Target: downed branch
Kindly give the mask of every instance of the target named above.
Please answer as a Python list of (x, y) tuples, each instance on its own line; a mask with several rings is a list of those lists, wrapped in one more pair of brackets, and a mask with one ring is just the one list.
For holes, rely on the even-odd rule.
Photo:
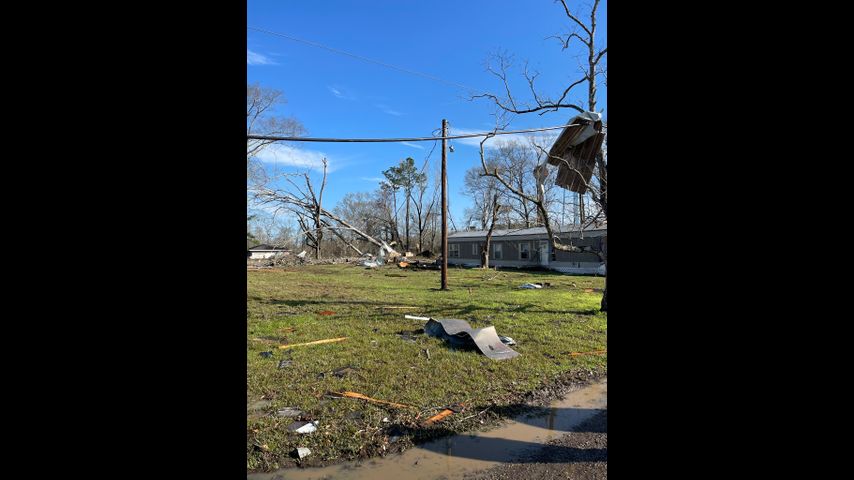
[(341, 338), (336, 338), (320, 340), (309, 342), (295, 344), (281, 345), (278, 347), (281, 349), (287, 349), (292, 347), (310, 345), (329, 343), (338, 342), (346, 340), (349, 337), (339, 337)]

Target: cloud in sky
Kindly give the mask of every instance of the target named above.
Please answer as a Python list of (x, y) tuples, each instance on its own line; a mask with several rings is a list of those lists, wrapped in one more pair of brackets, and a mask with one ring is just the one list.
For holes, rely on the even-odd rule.
[(336, 85), (337, 86), (327, 86), (328, 90), (336, 97), (341, 99), (350, 100), (355, 100), (355, 96), (348, 91), (344, 88)]
[(385, 113), (390, 115), (397, 116), (401, 116), (404, 114), (400, 112), (395, 110), (394, 110), (388, 106), (383, 104), (376, 104), (375, 106)]
[(385, 180), (384, 178), (378, 177), (360, 177), (360, 180), (374, 182), (381, 182)]
[(266, 56), (262, 54), (247, 49), (247, 65), (276, 65), (278, 64)]
[(420, 145), (414, 143), (408, 142), (401, 142), (401, 143), (410, 147), (420, 149), (424, 149), (424, 147)]
[(256, 157), (266, 164), (295, 167), (296, 169), (322, 171), (322, 159), (327, 157), (328, 163), (327, 171), (332, 172), (344, 166), (340, 162), (336, 161), (323, 152), (302, 149), (286, 145), (278, 144), (270, 144)]

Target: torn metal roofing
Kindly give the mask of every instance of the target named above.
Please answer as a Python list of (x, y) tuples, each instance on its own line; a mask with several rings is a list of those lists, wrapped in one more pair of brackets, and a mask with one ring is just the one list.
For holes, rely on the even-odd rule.
[(516, 357), (520, 354), (507, 346), (501, 341), (497, 334), (494, 326), (474, 329), (464, 320), (448, 319), (435, 320), (431, 318), (425, 325), (424, 330), (428, 335), (441, 338), (449, 342), (452, 346), (465, 348), (471, 346), (475, 347), (492, 360), (503, 360)]
[(564, 128), (549, 152), (548, 164), (558, 166), (555, 184), (561, 187), (577, 193), (586, 193), (595, 166), (596, 154), (600, 151), (605, 135), (602, 131), (601, 115), (594, 112), (585, 112), (573, 118), (570, 123), (575, 125)]

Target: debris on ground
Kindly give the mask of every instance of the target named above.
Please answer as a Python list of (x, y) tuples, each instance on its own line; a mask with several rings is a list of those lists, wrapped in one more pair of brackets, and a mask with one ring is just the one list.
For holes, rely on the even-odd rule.
[(583, 291), (586, 293), (593, 293), (594, 291), (593, 289), (585, 288)]
[(376, 403), (401, 408), (412, 408), (412, 406), (381, 400), (375, 399), (356, 392), (344, 391), (346, 392), (332, 392), (331, 395), (339, 397), (355, 398), (367, 401), (372, 403)]
[(288, 426), (287, 430), (302, 434), (314, 433), (317, 429), (318, 422), (314, 421), (312, 422), (295, 422)]
[(317, 312), (320, 315), (324, 316), (328, 316), (335, 315), (336, 312), (329, 310), (325, 310)]
[(283, 417), (295, 417), (300, 416), (303, 412), (297, 408), (291, 407), (284, 407), (276, 412), (276, 416)]
[(304, 259), (306, 257), (306, 253), (307, 253), (304, 249), (303, 251), (295, 256), (298, 258)]
[(414, 320), (425, 321), (425, 322), (431, 319), (430, 317), (425, 317), (409, 315), (404, 315), (404, 318)]
[(512, 338), (504, 336), (499, 335), (499, 340), (506, 345), (516, 345), (516, 342)]
[(358, 367), (350, 366), (344, 366), (346, 367), (341, 367), (332, 371), (332, 375), (338, 378), (343, 378), (353, 373), (357, 373), (359, 369)]
[(494, 326), (474, 329), (464, 320), (449, 319), (435, 320), (431, 318), (426, 323), (424, 329), (428, 335), (440, 338), (450, 343), (453, 347), (468, 348), (475, 347), (492, 360), (501, 360), (513, 358), (520, 354), (507, 346), (499, 339)]
[(396, 333), (402, 339), (407, 341), (416, 342), (415, 336), (425, 333), (424, 329), (423, 328), (410, 331), (402, 331)]
[(523, 289), (540, 289), (544, 287), (540, 284), (531, 283), (527, 283), (522, 285), (518, 288)]
[(423, 422), (423, 426), (429, 426), (434, 424), (440, 421), (446, 417), (454, 413), (451, 409), (445, 409), (433, 416)]
[(405, 268), (409, 267), (409, 263), (405, 261), (402, 261), (398, 263), (398, 266), (401, 268)]
[(283, 369), (292, 365), (293, 361), (289, 359), (285, 360), (280, 360), (277, 368), (279, 369)]
[(295, 344), (281, 345), (278, 347), (281, 349), (287, 349), (292, 347), (301, 346), (320, 344), (338, 342), (346, 340), (349, 337), (339, 337), (341, 338), (336, 338), (320, 340), (309, 342)]
[(311, 450), (307, 448), (300, 447), (295, 449), (294, 454), (297, 458), (301, 459), (306, 457), (311, 454)]
[(265, 352), (261, 352), (258, 354), (264, 358), (269, 358), (273, 356), (273, 352), (271, 351), (263, 351)]

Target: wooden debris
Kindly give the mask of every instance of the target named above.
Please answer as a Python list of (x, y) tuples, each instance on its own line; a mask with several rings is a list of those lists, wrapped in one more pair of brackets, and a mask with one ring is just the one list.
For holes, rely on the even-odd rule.
[(450, 415), (454, 413), (451, 409), (445, 409), (444, 410), (426, 420), (423, 424), (424, 426), (428, 426), (436, 423), (440, 421)]
[(334, 394), (344, 397), (361, 399), (369, 402), (387, 405), (395, 407), (404, 408), (413, 408), (412, 406), (381, 400), (375, 399), (356, 392), (345, 391), (339, 393), (335, 392)]
[(338, 342), (346, 340), (349, 337), (339, 337), (341, 338), (336, 338), (320, 340), (309, 342), (295, 344), (283, 345), (278, 346), (281, 349), (287, 349), (292, 347), (318, 344)]

